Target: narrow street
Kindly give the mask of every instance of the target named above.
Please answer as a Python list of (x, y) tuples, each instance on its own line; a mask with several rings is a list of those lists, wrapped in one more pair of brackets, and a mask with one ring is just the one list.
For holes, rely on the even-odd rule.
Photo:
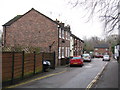
[[(15, 87), (13, 88), (86, 88), (96, 76), (100, 71), (101, 73), (102, 68), (108, 63), (110, 62), (105, 62), (101, 60), (103, 59), (99, 58), (95, 58), (91, 61), (93, 62), (85, 62), (83, 67), (66, 67), (62, 69), (66, 71), (63, 73), (58, 74), (53, 76), (48, 77), (38, 80), (40, 79), (36, 80), (33, 80), (33, 82), (26, 83), (24, 84), (18, 85)], [(52, 73), (54, 73), (53, 71)]]

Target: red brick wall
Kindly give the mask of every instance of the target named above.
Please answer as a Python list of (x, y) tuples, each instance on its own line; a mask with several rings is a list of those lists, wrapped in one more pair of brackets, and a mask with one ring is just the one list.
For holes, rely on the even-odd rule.
[(94, 50), (94, 52), (103, 53), (103, 54), (107, 52), (108, 52), (109, 54), (109, 48), (108, 51), (106, 51), (106, 48), (98, 48), (98, 50)]

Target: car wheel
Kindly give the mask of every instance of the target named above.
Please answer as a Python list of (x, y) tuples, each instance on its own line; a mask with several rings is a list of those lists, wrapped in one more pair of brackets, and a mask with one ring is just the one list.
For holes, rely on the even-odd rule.
[(104, 59), (103, 60), (104, 62)]

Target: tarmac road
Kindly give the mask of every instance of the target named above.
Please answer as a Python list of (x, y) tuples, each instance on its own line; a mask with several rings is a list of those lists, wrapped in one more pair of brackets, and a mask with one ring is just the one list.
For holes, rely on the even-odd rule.
[[(48, 72), (45, 76), (34, 78), (33, 80), (27, 81), (17, 85), (15, 85), (11, 87), (8, 88), (87, 88), (88, 86), (91, 82), (97, 75), (97, 74), (101, 72), (101, 71), (105, 65), (107, 65), (108, 62), (103, 62), (101, 58), (95, 58), (91, 61), (93, 62), (85, 62), (84, 66), (82, 67), (60, 67), (55, 70), (51, 72)], [(61, 72), (58, 72), (59, 71)]]

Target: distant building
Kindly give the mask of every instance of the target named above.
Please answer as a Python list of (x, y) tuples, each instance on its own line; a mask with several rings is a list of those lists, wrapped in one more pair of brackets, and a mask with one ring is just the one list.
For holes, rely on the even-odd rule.
[(83, 47), (84, 41), (79, 38), (73, 34), (71, 34), (71, 43), (70, 47), (71, 49), (70, 53), (72, 53), (69, 55), (74, 56), (78, 56), (83, 54)]
[(101, 57), (106, 54), (110, 54), (110, 49), (108, 44), (100, 44), (95, 46), (94, 47), (94, 56), (97, 57)]

